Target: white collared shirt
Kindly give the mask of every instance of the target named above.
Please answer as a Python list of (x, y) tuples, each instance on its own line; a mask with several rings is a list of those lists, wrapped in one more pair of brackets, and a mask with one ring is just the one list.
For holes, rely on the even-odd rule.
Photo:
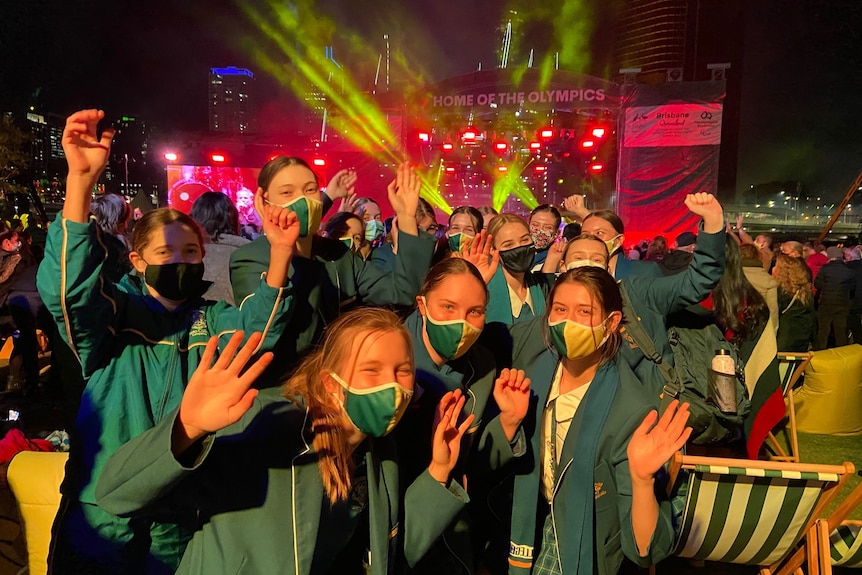
[(526, 304), (530, 309), (534, 316), (535, 314), (535, 309), (533, 304), (531, 292), (528, 285), (527, 288), (527, 293), (526, 298), (522, 301), (514, 289), (506, 282), (509, 293), (511, 308), (513, 319), (519, 318), (523, 307)]
[[(541, 460), (542, 468), (542, 491), (548, 502), (552, 501), (555, 481), (554, 469), (559, 463), (564, 443), (573, 418), (577, 410), (589, 388), (591, 381), (562, 395), (559, 393), (562, 374), (562, 362), (557, 368), (542, 417), (542, 442), (543, 446)], [(556, 418), (556, 452), (554, 452), (554, 443), (551, 438), (554, 414)]]

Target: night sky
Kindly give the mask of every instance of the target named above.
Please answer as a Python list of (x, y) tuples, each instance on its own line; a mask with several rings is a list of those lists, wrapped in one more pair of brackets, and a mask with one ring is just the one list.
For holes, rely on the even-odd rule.
[[(232, 3), (198, 0), (166, 1), (85, 0), (71, 3), (58, 0), (3, 0), (0, 27), (0, 110), (21, 109), (38, 88), (40, 109), (65, 114), (82, 107), (103, 106), (111, 117), (137, 114), (162, 127), (206, 129), (206, 80), (209, 67), (233, 65), (255, 68), (249, 52), (256, 36)], [(747, 9), (742, 118), (738, 187), (774, 180), (802, 180), (809, 192), (839, 199), (862, 166), (862, 1), (853, 0), (775, 0), (750, 3)], [(393, 42), (430, 82), (474, 70), (480, 60), (485, 68), (494, 67), (498, 39), (495, 29), (504, 5), (498, 0), (367, 0), (360, 2), (318, 0), (317, 7), (336, 23), (335, 38), (346, 26), (379, 45), (381, 32), (389, 32)], [(263, 101), (284, 99), (276, 82), (257, 74)], [(377, 61), (370, 57), (350, 65), (368, 83)], [(595, 19), (608, 20), (607, 2), (595, 2)], [(344, 63), (351, 58), (337, 49), (335, 56)], [(608, 48), (596, 45), (597, 54)]]

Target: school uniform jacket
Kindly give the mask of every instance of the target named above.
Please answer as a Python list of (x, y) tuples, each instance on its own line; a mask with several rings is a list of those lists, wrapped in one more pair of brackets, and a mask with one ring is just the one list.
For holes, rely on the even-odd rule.
[[(340, 241), (317, 236), (313, 236), (311, 259), (294, 257), (289, 267), (289, 277), (294, 290), (295, 302), (290, 321), (275, 351), (276, 358), (261, 378), (261, 386), (270, 387), (280, 384), (284, 374), (296, 365), (305, 352), (319, 341), (325, 326), (344, 312), (363, 304), (412, 306), (430, 265), (435, 241), (434, 237), (424, 232), (417, 237), (402, 232), (399, 236), (399, 248), (393, 271), (375, 260), (375, 249), (367, 261), (355, 255)], [(270, 244), (264, 235), (239, 248), (231, 254), (230, 267), (231, 281), (236, 302), (242, 302), (254, 289), (269, 264)]]
[[(38, 272), (37, 283), (42, 299), (56, 321), (60, 334), (79, 360), (86, 383), (73, 434), (74, 440), (62, 490), (67, 499), (66, 505), (96, 505), (95, 484), (105, 462), (112, 453), (127, 441), (152, 427), (179, 405), (186, 384), (199, 363), (209, 338), (218, 334), (221, 348), (237, 330), (262, 332), (261, 352), (271, 349), (282, 334), (292, 302), (291, 288), (272, 288), (260, 279), (255, 291), (238, 309), (224, 303), (194, 298), (173, 312), (168, 312), (149, 293), (141, 278), (127, 274), (117, 285), (104, 280), (102, 270), (107, 254), (101, 241), (101, 232), (92, 220), (87, 224), (72, 222), (59, 216), (48, 232), (45, 258)], [(136, 547), (135, 534), (126, 520), (114, 518), (99, 526), (100, 537), (131, 549)], [(154, 534), (152, 544), (143, 545), (162, 563), (177, 565), (176, 541), (165, 541)], [(168, 538), (182, 538), (178, 532)]]
[[(594, 466), (594, 508), (595, 572), (600, 575), (616, 575), (625, 556), (643, 568), (657, 562), (670, 554), (674, 535), (669, 501), (661, 501), (658, 521), (646, 557), (639, 557), (631, 521), (632, 489), (626, 450), (631, 437), (650, 409), (641, 385), (624, 360), (618, 356), (600, 368), (590, 386), (601, 386), (614, 383), (609, 379), (617, 376), (619, 383), (608, 417), (600, 434)], [(535, 544), (536, 510), (541, 498), (541, 419), (559, 361), (558, 356), (545, 347), (543, 332), (544, 321), (539, 319), (531, 323), (513, 327), (515, 369), (524, 369), (531, 380), (531, 408), (522, 424), (528, 443), (528, 455), (515, 459), (512, 468), (515, 474), (509, 568), (510, 575), (526, 575), (541, 550)], [(583, 417), (583, 410), (577, 409), (563, 447), (558, 468), (562, 470), (556, 482), (550, 510), (559, 548), (564, 574), (573, 569), (572, 562), (577, 560), (577, 556), (567, 543), (566, 504), (571, 476), (566, 471), (578, 454), (574, 452), (576, 434)]]
[[(176, 413), (120, 449), (108, 463), (98, 485), (99, 504), (116, 515), (146, 514), (167, 506), (190, 506), (199, 510), (199, 524), (176, 573), (208, 575), (229, 574), (306, 575), (326, 573), (327, 565), (312, 565), (316, 547), (321, 539), (339, 534), (319, 531), (322, 510), (329, 505), (321, 480), (307, 411), (303, 406), (278, 396), (278, 389), (261, 392), (252, 407), (238, 423), (204, 439), (199, 457), (184, 466), (171, 452), (171, 433)], [(467, 495), (455, 481), (444, 487), (425, 472), (408, 488), (403, 500), (399, 495), (399, 476), (393, 438), (372, 438), (365, 460), (367, 466), (370, 575), (396, 574), (403, 566), (415, 564), (468, 500)]]

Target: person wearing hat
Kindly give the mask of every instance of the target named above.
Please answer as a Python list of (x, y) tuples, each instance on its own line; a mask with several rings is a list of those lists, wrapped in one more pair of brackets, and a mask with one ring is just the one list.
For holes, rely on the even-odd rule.
[(689, 231), (686, 231), (679, 234), (676, 239), (674, 249), (667, 253), (664, 257), (658, 264), (662, 272), (666, 276), (678, 274), (687, 268), (691, 261), (693, 252), (697, 244), (697, 235)]
[(846, 266), (843, 260), (843, 248), (832, 246), (826, 249), (826, 254), (829, 260), (820, 270), (814, 284), (817, 290), (818, 312), (818, 332), (813, 346), (817, 351), (828, 347), (830, 331), (833, 335), (836, 348), (848, 344), (848, 330), (847, 319), (850, 312), (850, 308), (855, 289), (855, 278), (851, 269)]

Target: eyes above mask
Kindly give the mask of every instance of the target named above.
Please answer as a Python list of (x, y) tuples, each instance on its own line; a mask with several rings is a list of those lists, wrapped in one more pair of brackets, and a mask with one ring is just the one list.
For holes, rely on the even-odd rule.
[(462, 319), (443, 321), (437, 321), (433, 319), (428, 311), (427, 301), (423, 296), (422, 300), (425, 308), (425, 330), (432, 348), (442, 357), (447, 360), (457, 359), (466, 353), (477, 340), (483, 331)]
[(342, 406), (349, 419), (358, 430), (367, 435), (377, 437), (381, 437), (391, 432), (400, 420), (409, 405), (413, 392), (408, 390), (395, 381), (366, 389), (358, 389), (350, 387), (343, 379), (334, 372), (330, 372), (330, 376), (340, 384), (344, 391), (344, 399)]

